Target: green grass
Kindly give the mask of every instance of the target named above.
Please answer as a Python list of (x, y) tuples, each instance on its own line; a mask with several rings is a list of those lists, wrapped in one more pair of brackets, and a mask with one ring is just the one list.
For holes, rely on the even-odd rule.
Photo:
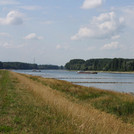
[[(14, 75), (8, 71), (0, 70), (0, 134), (6, 134), (4, 133), (15, 134), (81, 134), (85, 132), (89, 132), (91, 130), (92, 134), (93, 134), (107, 130), (107, 132), (113, 131), (109, 126), (109, 124), (105, 123), (105, 117), (108, 117), (108, 122), (112, 120), (111, 126), (114, 126), (114, 133), (116, 129), (120, 128), (120, 132), (124, 132), (124, 130), (128, 130), (125, 127), (129, 121), (129, 123), (134, 124), (134, 98), (128, 94), (124, 94), (92, 88), (85, 87), (83, 86), (75, 85), (71, 83), (54, 79), (47, 79), (36, 76), (25, 75), (23, 74), (18, 75)], [(41, 97), (42, 90), (50, 90), (49, 94), (56, 96), (47, 96), (52, 100), (61, 100), (57, 103), (60, 107), (57, 108), (58, 105), (49, 103), (46, 98)], [(121, 119), (125, 122), (123, 129), (120, 126), (122, 122), (119, 121), (110, 114), (114, 115)], [(67, 107), (70, 106), (74, 109), (69, 113), (65, 111), (69, 108)], [(102, 111), (106, 112), (111, 114), (101, 113), (100, 112)], [(77, 121), (76, 119), (77, 113), (79, 113)], [(87, 120), (87, 117), (91, 117), (91, 120)], [(62, 98), (60, 99), (53, 99), (56, 97)], [(33, 92), (32, 90), (34, 85), (35, 87)], [(84, 130), (80, 128), (84, 126)], [(89, 121), (88, 126), (86, 123)], [(95, 120), (92, 120), (92, 116)], [(117, 123), (115, 127), (115, 121)], [(26, 77), (21, 77), (21, 75), (24, 76)], [(39, 91), (37, 94), (36, 90)], [(98, 108), (97, 113), (95, 112)], [(43, 93), (48, 93), (47, 91)], [(86, 126), (91, 128), (86, 128)], [(91, 110), (92, 112), (87, 111)], [(32, 79), (30, 80), (26, 78)], [(67, 103), (64, 105), (62, 104)]]
[(111, 98), (109, 97), (108, 99), (104, 99), (99, 101), (95, 101), (94, 104), (95, 107), (100, 109), (104, 111), (108, 111), (107, 112), (115, 114), (119, 116), (127, 116), (134, 113), (134, 102), (124, 101), (120, 100), (119, 98), (115, 98), (111, 97)]
[(43, 84), (50, 87), (54, 90), (57, 90), (61, 92), (65, 93), (65, 95), (69, 95), (72, 99), (72, 97), (85, 104), (90, 104), (97, 109), (98, 109), (105, 112), (116, 115), (117, 117), (121, 119), (125, 122), (130, 122), (128, 123), (134, 124), (134, 97), (130, 95), (126, 94), (113, 92), (111, 91), (101, 90), (94, 88), (90, 88), (72, 84), (68, 82), (54, 79), (41, 79), (40, 77), (34, 76), (29, 76), (29, 78), (35, 81), (41, 82)]
[(127, 123), (128, 122), (132, 124), (134, 124), (134, 99), (133, 101), (131, 100), (121, 100), (120, 97), (110, 96), (106, 98), (105, 98), (92, 102), (92, 105), (96, 108), (106, 112), (109, 113), (113, 114), (120, 118), (125, 122)]
[(54, 79), (46, 79), (42, 81), (38, 78), (40, 77), (34, 76), (29, 76), (29, 78), (35, 81), (40, 82), (44, 85), (47, 86), (48, 86), (53, 89), (56, 90), (61, 91), (59, 92), (64, 92), (64, 93), (76, 98), (78, 98), (80, 100), (84, 100), (97, 98), (105, 95), (107, 93), (103, 91), (93, 90), (89, 88), (80, 86), (79, 85), (75, 85), (71, 83), (64, 81), (62, 81)]
[(8, 126), (0, 126), (0, 132), (3, 133), (7, 133), (12, 131), (14, 129)]
[(79, 133), (78, 130), (75, 125), (71, 122), (70, 118), (56, 110), (56, 109), (50, 106), (43, 101), (39, 98), (33, 95), (32, 92), (28, 91), (24, 85), (20, 85), (20, 83), (15, 78), (11, 77), (10, 73), (7, 71), (2, 71), (4, 70), (0, 71), (0, 122), (0, 134), (10, 133), (13, 134), (72, 134)]

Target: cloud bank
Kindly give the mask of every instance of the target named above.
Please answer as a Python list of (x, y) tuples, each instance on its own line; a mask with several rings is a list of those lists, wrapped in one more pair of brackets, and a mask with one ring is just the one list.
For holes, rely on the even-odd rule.
[(100, 49), (105, 50), (109, 50), (116, 49), (120, 48), (119, 43), (120, 42), (112, 42), (108, 44), (106, 44)]
[(7, 14), (6, 18), (0, 18), (0, 24), (3, 25), (19, 25), (23, 24), (23, 16), (20, 12), (16, 11), (11, 11)]
[(81, 27), (75, 35), (71, 37), (71, 40), (78, 40), (84, 38), (104, 38), (102, 39), (110, 37), (117, 35), (123, 28), (124, 26), (124, 18), (122, 17), (117, 17), (115, 13), (116, 12), (108, 12), (110, 13), (105, 13), (101, 14), (97, 17), (93, 17), (93, 18), (90, 24), (88, 25), (90, 26)]
[(44, 38), (41, 36), (37, 36), (37, 34), (35, 33), (32, 33), (28, 34), (28, 35), (24, 37), (24, 39), (29, 40), (40, 40)]

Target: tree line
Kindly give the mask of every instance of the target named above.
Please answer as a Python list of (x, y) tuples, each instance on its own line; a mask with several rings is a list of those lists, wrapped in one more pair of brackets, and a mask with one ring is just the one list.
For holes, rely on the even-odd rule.
[(16, 62), (0, 62), (0, 69), (22, 69), (26, 70), (35, 69), (41, 69), (39, 70), (44, 69), (63, 69), (63, 66), (51, 65), (41, 65), (28, 63)]
[(89, 70), (104, 71), (134, 71), (134, 59), (130, 59), (116, 58), (112, 59), (108, 58), (103, 58), (105, 59), (91, 59), (84, 61), (86, 60), (80, 59), (73, 59), (68, 62), (67, 64), (66, 62), (65, 68), (69, 70), (86, 70), (84, 71)]

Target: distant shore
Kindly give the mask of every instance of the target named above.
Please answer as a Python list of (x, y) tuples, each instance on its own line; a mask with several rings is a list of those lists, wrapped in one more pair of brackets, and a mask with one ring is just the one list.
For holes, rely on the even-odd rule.
[[(134, 74), (134, 71), (123, 71), (125, 72), (121, 71), (102, 71), (90, 70), (92, 71), (88, 70), (85, 70), (85, 72), (88, 71), (92, 72), (105, 73), (110, 73), (123, 74)], [(79, 70), (66, 70), (69, 71), (81, 71)]]
[(102, 73), (110, 73), (123, 74), (134, 74), (134, 71), (129, 71), (131, 72), (127, 71), (123, 72), (117, 71), (97, 71), (95, 72)]

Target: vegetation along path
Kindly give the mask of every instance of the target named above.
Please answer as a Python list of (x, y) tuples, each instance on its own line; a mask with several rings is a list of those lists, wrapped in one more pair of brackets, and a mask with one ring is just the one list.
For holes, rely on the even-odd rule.
[(21, 74), (4, 70), (0, 70), (0, 133), (3, 134), (7, 133), (16, 134), (65, 134), (127, 134), (134, 134), (134, 97), (128, 94), (119, 93), (80, 86), (64, 81), (59, 81), (61, 80), (43, 78), (38, 76), (33, 76)]

